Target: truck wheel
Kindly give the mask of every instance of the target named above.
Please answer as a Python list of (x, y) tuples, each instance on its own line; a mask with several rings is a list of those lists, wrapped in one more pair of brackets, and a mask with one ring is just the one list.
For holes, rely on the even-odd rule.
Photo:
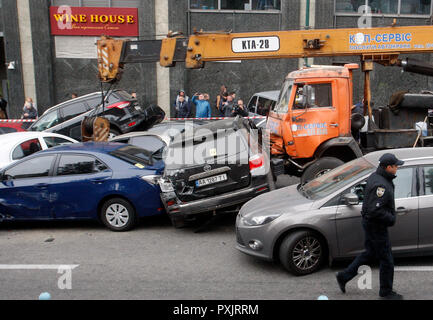
[(301, 178), (301, 184), (307, 183), (308, 182), (316, 178), (337, 167), (345, 163), (341, 160), (337, 158), (333, 157), (324, 157), (319, 159), (307, 168), (304, 172)]
[(314, 232), (308, 231), (298, 231), (288, 235), (283, 241), (280, 247), (279, 254), (280, 260), (286, 270), (297, 276), (310, 274), (316, 271), (321, 267), (325, 254), (325, 247), (323, 244), (321, 239)]

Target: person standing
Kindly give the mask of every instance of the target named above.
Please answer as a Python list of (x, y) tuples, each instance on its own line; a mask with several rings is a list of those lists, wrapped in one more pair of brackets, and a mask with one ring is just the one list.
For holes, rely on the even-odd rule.
[(192, 101), (196, 106), (196, 118), (211, 118), (212, 114), (210, 105), (208, 101), (204, 99), (204, 95), (197, 93), (193, 96)]
[(7, 110), (7, 102), (0, 93), (0, 119), (8, 119)]
[(235, 112), (233, 97), (232, 95), (228, 95), (227, 98), (227, 100), (222, 107), (221, 111), (223, 112), (224, 117), (234, 117), (234, 110)]
[(361, 266), (369, 263), (376, 258), (380, 261), (380, 286), (379, 297), (391, 300), (402, 300), (403, 296), (393, 291), (394, 263), (392, 253), (392, 248), (389, 237), (388, 228), (394, 225), (396, 221), (393, 178), (396, 178), (396, 174), (399, 166), (403, 165), (404, 161), (399, 160), (394, 154), (386, 153), (380, 157), (378, 169), (367, 180), (364, 199), (361, 212), (362, 216), (362, 225), (364, 230), (365, 240), (365, 251), (356, 257), (356, 258), (344, 271), (336, 273), (336, 278), (341, 291), (345, 293), (345, 285), (357, 275), (358, 269)]
[(223, 104), (226, 100), (227, 94), (227, 87), (224, 85), (223, 84), (220, 88), (220, 91), (218, 95), (217, 94), (216, 103), (216, 108), (223, 116), (221, 109), (221, 108)]
[(36, 119), (37, 117), (37, 112), (36, 108), (35, 108), (31, 98), (28, 98), (25, 103), (23, 108), (23, 112), (22, 119)]
[(244, 103), (242, 99), (239, 99), (237, 102), (237, 103), (234, 110), (234, 116), (236, 116), (238, 115), (242, 117), (247, 117), (249, 116), (249, 112), (246, 109), (244, 105)]
[(175, 117), (178, 118), (189, 118), (191, 113), (191, 106), (189, 101), (186, 101), (184, 96), (179, 96), (177, 103), (175, 105), (176, 113)]

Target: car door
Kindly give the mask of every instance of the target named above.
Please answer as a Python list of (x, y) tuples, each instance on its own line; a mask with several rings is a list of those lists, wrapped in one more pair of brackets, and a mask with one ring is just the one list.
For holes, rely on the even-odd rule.
[[(416, 250), (418, 245), (418, 198), (416, 188), (416, 168), (412, 167), (406, 167), (398, 170), (396, 179), (394, 179), (395, 189), (395, 199), (397, 218), (396, 224), (389, 229), (390, 237), (394, 252), (404, 252)], [(346, 190), (341, 194), (340, 203), (337, 210), (336, 221), (339, 252), (341, 256), (351, 256), (359, 254), (364, 248), (364, 234), (361, 221), (362, 220), (361, 211), (366, 183), (366, 179)], [(359, 204), (350, 206), (343, 203), (343, 195), (349, 193), (358, 194)]]
[(61, 154), (57, 164), (55, 170), (50, 186), (50, 191), (53, 204), (53, 214), (56, 219), (79, 219), (94, 218), (97, 214), (96, 210), (99, 202), (106, 192), (113, 172), (100, 160), (90, 155), (82, 154)]
[(51, 154), (49, 155), (40, 155), (18, 163), (4, 170), (3, 174), (3, 178), (0, 184), (0, 214), (10, 218), (21, 220), (46, 219), (52, 218), (49, 189), (53, 167), (56, 155)]
[(419, 166), (420, 186), (419, 209), (419, 250), (433, 250), (433, 182), (433, 164)]

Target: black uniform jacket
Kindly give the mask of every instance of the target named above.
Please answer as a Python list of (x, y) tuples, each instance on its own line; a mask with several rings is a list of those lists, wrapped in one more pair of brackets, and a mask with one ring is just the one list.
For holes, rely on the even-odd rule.
[(364, 199), (361, 212), (364, 219), (370, 223), (376, 224), (382, 226), (388, 227), (394, 225), (396, 220), (395, 211), (394, 186), (392, 181), (396, 176), (389, 173), (383, 168), (379, 167), (376, 172), (371, 175), (367, 180)]

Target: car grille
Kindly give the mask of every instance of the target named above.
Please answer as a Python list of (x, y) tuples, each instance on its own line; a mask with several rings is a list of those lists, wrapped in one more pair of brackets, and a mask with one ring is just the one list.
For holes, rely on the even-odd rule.
[(245, 244), (241, 236), (240, 235), (239, 230), (240, 229), (236, 228), (236, 236), (238, 244), (239, 244), (243, 246), (245, 246)]

